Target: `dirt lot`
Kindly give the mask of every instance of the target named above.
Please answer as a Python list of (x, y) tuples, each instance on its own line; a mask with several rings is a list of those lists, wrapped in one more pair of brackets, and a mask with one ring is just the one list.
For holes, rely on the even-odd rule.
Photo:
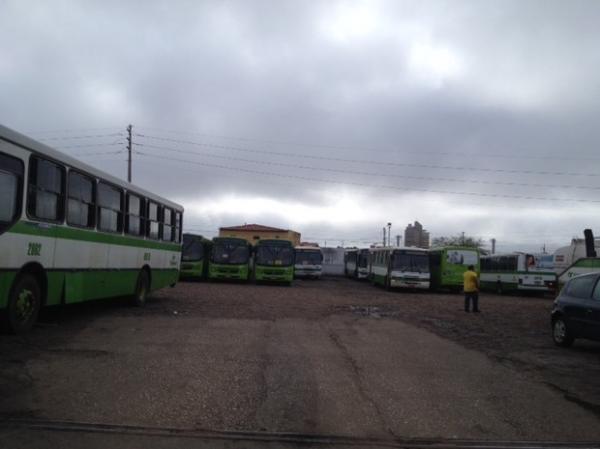
[(25, 337), (0, 336), (0, 420), (55, 420), (102, 424), (119, 424), (221, 431), (284, 432), (378, 438), (467, 438), (487, 440), (600, 440), (600, 344), (580, 341), (570, 350), (556, 348), (550, 339), (549, 312), (553, 301), (549, 298), (481, 295), (481, 315), (463, 313), (461, 295), (421, 293), (388, 292), (357, 281), (331, 278), (318, 281), (296, 281), (293, 287), (208, 283), (186, 283), (155, 293), (145, 309), (133, 309), (117, 301), (83, 305), (47, 311), (36, 329)]

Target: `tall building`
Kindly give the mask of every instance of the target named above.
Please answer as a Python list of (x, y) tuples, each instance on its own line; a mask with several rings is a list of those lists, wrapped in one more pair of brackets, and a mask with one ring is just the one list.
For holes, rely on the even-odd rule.
[(430, 248), (430, 237), (429, 232), (425, 230), (421, 224), (415, 220), (414, 225), (409, 223), (405, 230), (404, 235), (404, 246), (418, 247), (421, 248)]
[(256, 224), (245, 224), (240, 226), (224, 227), (219, 228), (219, 237), (234, 237), (246, 239), (249, 242), (254, 245), (260, 240), (269, 239), (281, 239), (290, 241), (296, 246), (300, 245), (301, 237), (300, 233), (290, 230), (277, 228)]

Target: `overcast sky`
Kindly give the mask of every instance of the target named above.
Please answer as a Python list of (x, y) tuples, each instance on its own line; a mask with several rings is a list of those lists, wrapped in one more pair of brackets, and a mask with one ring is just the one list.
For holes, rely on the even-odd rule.
[(392, 221), (393, 235), (402, 234), (406, 224), (418, 219), (435, 236), (467, 233), (486, 239), (497, 238), (499, 250), (557, 248), (590, 226), (600, 234), (600, 26), (599, 1), (343, 1), (138, 1), (0, 1), (0, 122), (117, 175), (125, 178), (124, 130), (129, 123), (134, 124), (134, 183), (179, 202), (186, 207), (185, 227), (212, 237), (219, 226), (254, 222), (298, 230), (305, 240), (360, 246), (380, 239), (382, 226)]

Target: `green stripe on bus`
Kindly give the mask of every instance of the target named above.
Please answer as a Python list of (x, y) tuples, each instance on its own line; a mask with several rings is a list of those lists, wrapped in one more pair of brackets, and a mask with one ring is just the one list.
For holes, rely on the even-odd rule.
[[(50, 270), (46, 272), (47, 288), (46, 305), (60, 305), (64, 299), (64, 303), (75, 303), (99, 299), (123, 296), (133, 294), (137, 281), (139, 270), (76, 270)], [(151, 273), (151, 290), (153, 291), (167, 286), (176, 283), (180, 272), (175, 269), (153, 269)], [(11, 286), (17, 274), (17, 270), (3, 271), (0, 275), (0, 310), (6, 307)]]
[(600, 258), (584, 258), (586, 259), (581, 259), (577, 261), (568, 268), (600, 268)]
[(147, 240), (116, 234), (105, 233), (92, 230), (77, 229), (59, 225), (47, 225), (43, 223), (20, 221), (13, 226), (8, 232), (11, 233), (46, 237), (108, 244), (151, 249), (163, 250), (181, 252), (181, 246), (177, 244)]

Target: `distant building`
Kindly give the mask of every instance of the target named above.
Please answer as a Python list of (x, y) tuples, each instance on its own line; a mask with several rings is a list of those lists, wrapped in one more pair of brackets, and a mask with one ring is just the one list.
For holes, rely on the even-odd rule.
[(421, 224), (415, 220), (414, 225), (409, 223), (405, 230), (404, 235), (404, 246), (407, 246), (423, 248), (430, 248), (430, 237), (429, 232), (425, 230)]
[(240, 226), (224, 227), (219, 228), (219, 237), (231, 237), (242, 238), (254, 245), (260, 240), (269, 239), (279, 239), (291, 241), (294, 246), (299, 246), (301, 239), (301, 234), (295, 231), (277, 228), (256, 224), (245, 224)]

